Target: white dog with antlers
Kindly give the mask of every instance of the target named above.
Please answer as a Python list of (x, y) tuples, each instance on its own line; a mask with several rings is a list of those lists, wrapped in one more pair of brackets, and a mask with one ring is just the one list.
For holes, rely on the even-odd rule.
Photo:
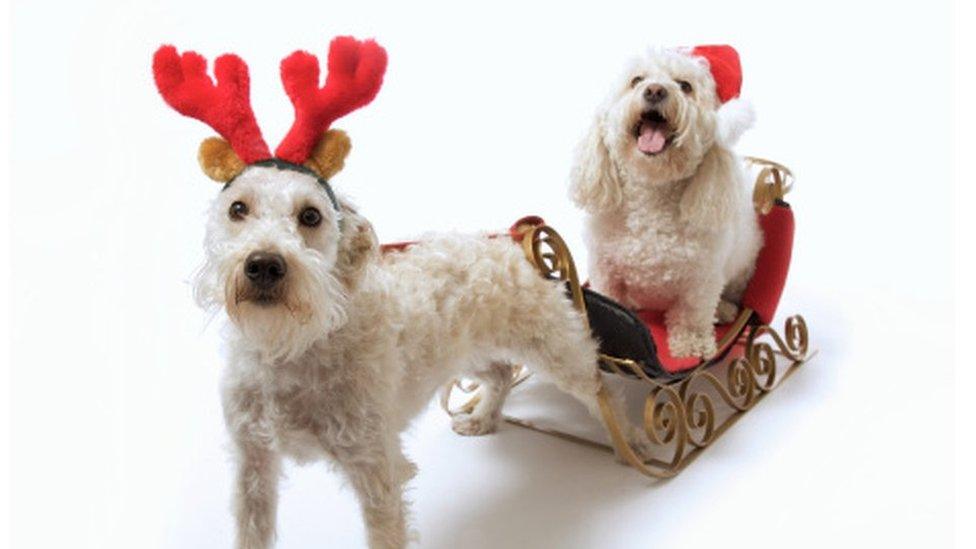
[(655, 50), (632, 61), (613, 87), (579, 149), (571, 183), (571, 198), (587, 212), (591, 281), (595, 289), (632, 308), (664, 312), (669, 337), (665, 344), (674, 356), (709, 357), (716, 352), (713, 321), (732, 321), (737, 313), (737, 303), (751, 276), (762, 239), (744, 177), (743, 165), (731, 148), (753, 121), (750, 105), (737, 99), (742, 76), (737, 52), (729, 46), (703, 46), (692, 49)]
[(341, 169), (350, 144), (344, 133), (327, 129), (335, 119), (369, 103), (381, 87), (387, 53), (374, 42), (341, 37), (331, 42), (326, 83), (320, 89), (318, 59), (299, 51), (282, 61), (281, 75), (296, 112), (295, 124), (272, 156), (261, 135), (249, 102), (247, 66), (236, 56), (226, 54), (215, 61), (216, 86), (206, 72), (206, 60), (191, 51), (181, 55), (170, 45), (157, 50), (153, 71), (160, 94), (178, 112), (205, 121), (223, 137), (204, 140), (199, 157), (204, 173), (225, 185), (210, 209), (206, 240), (206, 261), (196, 288), (200, 303), (224, 308), (232, 322), (231, 351), (223, 387), (225, 418), (236, 449), (238, 468), (235, 501), (238, 548), (264, 548), (273, 544), (278, 481), (282, 456), (304, 461), (327, 457), (346, 474), (362, 505), (371, 548), (399, 548), (407, 544), (406, 513), (402, 490), (415, 468), (401, 452), (399, 434), (446, 382), (466, 372), (482, 382), (482, 399), (472, 412), (454, 417), (454, 430), (474, 436), (494, 430), (510, 382), (512, 361), (528, 363), (599, 415), (596, 344), (559, 283), (542, 278), (509, 239), (445, 236), (420, 242), (402, 251), (381, 255), (371, 224), (341, 195), (334, 194), (327, 180)]

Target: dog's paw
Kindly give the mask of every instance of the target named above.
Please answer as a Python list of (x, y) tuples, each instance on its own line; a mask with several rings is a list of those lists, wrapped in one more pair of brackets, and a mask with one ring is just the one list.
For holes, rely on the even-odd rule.
[(452, 417), (452, 430), (458, 434), (466, 436), (479, 436), (488, 434), (497, 430), (498, 419), (488, 415), (466, 414), (461, 413)]
[(692, 357), (692, 356), (705, 358), (714, 355), (717, 350), (713, 332), (711, 328), (707, 330), (703, 331), (676, 329), (672, 329), (669, 338), (669, 347), (672, 355), (678, 357)]
[(716, 311), (715, 317), (718, 322), (724, 324), (730, 323), (734, 321), (738, 315), (739, 311), (739, 307), (734, 303), (723, 299), (719, 301)]

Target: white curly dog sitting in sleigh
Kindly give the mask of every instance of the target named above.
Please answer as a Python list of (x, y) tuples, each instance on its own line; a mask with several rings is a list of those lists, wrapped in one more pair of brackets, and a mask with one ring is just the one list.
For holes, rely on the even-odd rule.
[(732, 321), (737, 313), (737, 303), (752, 274), (762, 238), (748, 190), (741, 160), (731, 148), (754, 119), (750, 106), (737, 98), (742, 80), (738, 55), (730, 46), (703, 46), (692, 49), (656, 49), (632, 61), (613, 88), (580, 146), (571, 180), (571, 198), (586, 212), (591, 284), (595, 289), (634, 309), (663, 311), (669, 335), (667, 345), (674, 356), (709, 357), (717, 351), (712, 323)]
[[(416, 469), (401, 452), (400, 434), (439, 389), (456, 376), (469, 375), (481, 381), (483, 397), (473, 411), (454, 417), (454, 430), (464, 434), (483, 434), (494, 430), (511, 379), (513, 362), (526, 363), (600, 416), (597, 346), (560, 283), (542, 278), (511, 239), (451, 235), (431, 238), (398, 252), (381, 254), (372, 226), (342, 195), (335, 194), (327, 180), (341, 169), (350, 144), (346, 135), (336, 130), (325, 131), (335, 119), (370, 102), (380, 88), (386, 65), (386, 52), (374, 42), (341, 37), (331, 43), (326, 84), (320, 88), (318, 59), (300, 51), (281, 62), (282, 79), (297, 113), (294, 125), (272, 156), (262, 137), (249, 103), (247, 66), (233, 54), (216, 59), (214, 84), (200, 55), (164, 45), (153, 58), (156, 84), (166, 102), (181, 113), (209, 123), (221, 136), (203, 142), (198, 159), (207, 175), (226, 185), (213, 202), (207, 226), (206, 259), (196, 289), (201, 304), (224, 309), (231, 321), (229, 361), (223, 383), (224, 413), (236, 452), (238, 472), (234, 497), (238, 548), (266, 548), (274, 542), (278, 485), (283, 457), (330, 460), (346, 475), (362, 506), (370, 548), (402, 548), (407, 542), (407, 514), (402, 490)], [(640, 431), (629, 427), (630, 437), (641, 439)]]

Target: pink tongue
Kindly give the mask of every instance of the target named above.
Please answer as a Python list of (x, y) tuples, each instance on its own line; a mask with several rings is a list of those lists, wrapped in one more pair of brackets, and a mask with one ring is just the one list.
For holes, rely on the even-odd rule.
[(638, 146), (639, 150), (645, 153), (654, 154), (661, 152), (665, 146), (666, 138), (664, 134), (661, 130), (648, 123), (642, 123), (638, 139)]

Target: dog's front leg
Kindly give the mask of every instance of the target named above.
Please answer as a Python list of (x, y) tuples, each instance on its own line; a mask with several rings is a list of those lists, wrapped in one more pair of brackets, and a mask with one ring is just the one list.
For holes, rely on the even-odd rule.
[(405, 482), (414, 475), (415, 468), (402, 454), (398, 441), (374, 441), (367, 446), (358, 448), (351, 452), (337, 452), (336, 456), (342, 469), (356, 492), (363, 512), (370, 549), (403, 549), (407, 541), (406, 518), (406, 509), (402, 493)]
[(716, 273), (693, 281), (667, 312), (665, 318), (669, 334), (669, 345), (671, 353), (675, 356), (694, 356), (706, 358), (712, 356), (716, 351), (714, 328), (715, 312), (720, 299), (723, 286), (721, 278)]
[(234, 490), (234, 511), (236, 522), (236, 546), (240, 549), (267, 549), (274, 543), (279, 480), (281, 468), (281, 458), (273, 446), (273, 430), (270, 420), (265, 413), (267, 409), (258, 390), (230, 389), (225, 395), (225, 417), (234, 443), (237, 465), (237, 474)]
[(280, 457), (269, 448), (249, 442), (238, 444), (239, 458), (235, 491), (235, 515), (237, 527), (237, 548), (242, 549), (266, 549), (273, 545), (275, 534), (276, 512), (278, 496), (278, 482), (280, 474)]

